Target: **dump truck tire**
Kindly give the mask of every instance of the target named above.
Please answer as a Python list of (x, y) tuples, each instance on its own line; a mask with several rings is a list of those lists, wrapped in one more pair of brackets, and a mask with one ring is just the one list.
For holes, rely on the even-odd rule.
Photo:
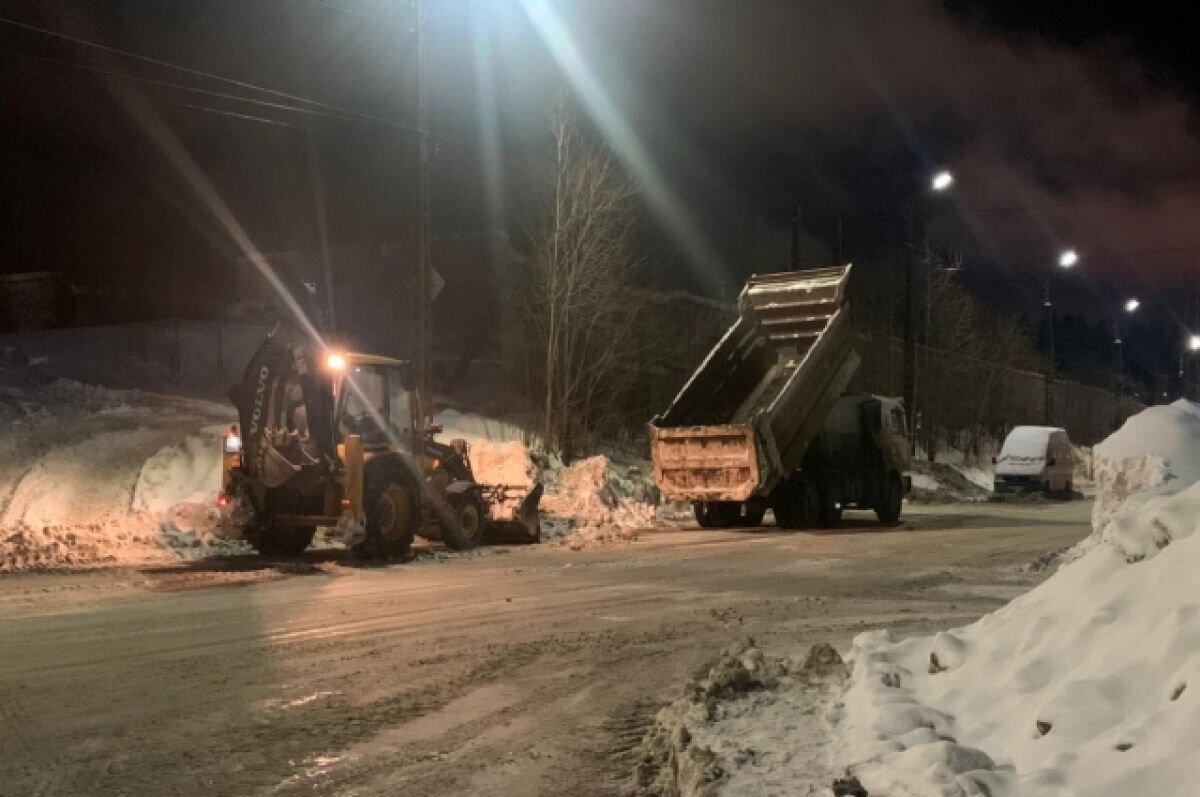
[(820, 498), (816, 487), (812, 482), (801, 480), (788, 483), (778, 494), (773, 506), (779, 527), (791, 529), (811, 528), (817, 524), (820, 510)]
[(304, 552), (311, 543), (316, 531), (315, 527), (272, 527), (268, 526), (246, 535), (246, 539), (259, 554), (266, 556), (297, 556)]
[(743, 513), (739, 524), (748, 527), (757, 527), (761, 524), (766, 512), (766, 508), (752, 510), (747, 506), (743, 506)]
[(887, 480), (875, 508), (875, 514), (880, 522), (889, 524), (898, 522), (902, 511), (904, 487), (899, 474), (893, 471), (888, 475)]
[(460, 551), (473, 549), (481, 543), (484, 535), (487, 518), (486, 508), (477, 490), (472, 489), (461, 493), (447, 495), (446, 500), (456, 522), (452, 524), (442, 523), (442, 541), (451, 549)]
[(835, 482), (826, 482), (819, 487), (819, 508), (817, 525), (822, 528), (832, 528), (838, 526), (842, 520), (843, 510), (841, 495), (841, 490)]
[(712, 528), (713, 526), (708, 510), (708, 505), (703, 502), (695, 502), (693, 505), (694, 516), (698, 525), (702, 528)]
[(403, 557), (409, 553), (419, 519), (416, 495), (402, 465), (395, 463), (386, 463), (379, 467), (367, 469), (364, 488), (366, 524), (366, 538), (352, 549), (356, 556), (366, 559), (382, 559), (390, 556)]

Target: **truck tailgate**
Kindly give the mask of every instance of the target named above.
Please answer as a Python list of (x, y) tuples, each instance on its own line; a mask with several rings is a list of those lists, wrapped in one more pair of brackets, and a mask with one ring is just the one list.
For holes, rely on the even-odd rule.
[(651, 425), (651, 449), (655, 481), (665, 499), (696, 501), (745, 501), (754, 494), (759, 485), (760, 471), (753, 427), (748, 424), (721, 425), (661, 428)]

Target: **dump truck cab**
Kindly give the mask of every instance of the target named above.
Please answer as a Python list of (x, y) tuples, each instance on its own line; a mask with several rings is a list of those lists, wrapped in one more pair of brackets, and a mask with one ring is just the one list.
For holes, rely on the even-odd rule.
[(378, 355), (329, 349), (312, 358), (307, 347), (272, 333), (248, 364), (243, 380), (230, 391), (242, 422), (226, 436), (220, 503), (228, 524), (262, 554), (296, 554), (308, 547), (318, 527), (328, 527), (361, 556), (405, 555), (415, 535), (444, 541), (450, 548), (467, 549), (479, 545), (490, 525), (518, 528), (525, 538), (537, 540), (539, 531), (537, 507), (542, 491), (541, 485), (515, 493), (511, 486), (481, 484), (473, 478), (466, 441), (438, 442), (440, 428), (427, 422), (427, 407), (414, 387), (408, 362)]

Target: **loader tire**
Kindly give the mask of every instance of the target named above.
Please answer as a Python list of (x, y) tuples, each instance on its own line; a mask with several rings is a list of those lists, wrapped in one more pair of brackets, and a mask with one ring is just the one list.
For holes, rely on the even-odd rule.
[(875, 507), (875, 513), (880, 523), (892, 524), (898, 522), (902, 510), (904, 489), (899, 474), (893, 471), (888, 476)]
[(419, 520), (419, 510), (416, 493), (407, 474), (400, 463), (383, 463), (380, 467), (367, 469), (364, 486), (366, 538), (351, 549), (357, 557), (367, 559), (403, 558), (409, 554)]
[(260, 555), (293, 557), (301, 554), (311, 543), (316, 531), (314, 526), (284, 527), (274, 527), (268, 526), (246, 535), (246, 539)]
[(470, 550), (479, 545), (483, 540), (488, 516), (485, 506), (477, 490), (472, 489), (465, 492), (447, 495), (446, 500), (451, 510), (455, 523), (442, 523), (442, 541), (450, 548), (457, 551)]

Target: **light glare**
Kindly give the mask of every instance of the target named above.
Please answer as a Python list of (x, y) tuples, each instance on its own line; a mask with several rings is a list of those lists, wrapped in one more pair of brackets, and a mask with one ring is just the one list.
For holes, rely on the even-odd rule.
[(953, 185), (954, 181), (953, 175), (948, 170), (943, 170), (934, 175), (932, 179), (932, 187), (934, 191), (945, 191)]
[(1059, 266), (1063, 268), (1070, 268), (1077, 264), (1079, 260), (1078, 253), (1073, 249), (1067, 249), (1059, 256)]
[(1124, 308), (1127, 313), (1132, 313), (1136, 311), (1140, 306), (1140, 301), (1135, 298), (1129, 298), (1125, 303)]

